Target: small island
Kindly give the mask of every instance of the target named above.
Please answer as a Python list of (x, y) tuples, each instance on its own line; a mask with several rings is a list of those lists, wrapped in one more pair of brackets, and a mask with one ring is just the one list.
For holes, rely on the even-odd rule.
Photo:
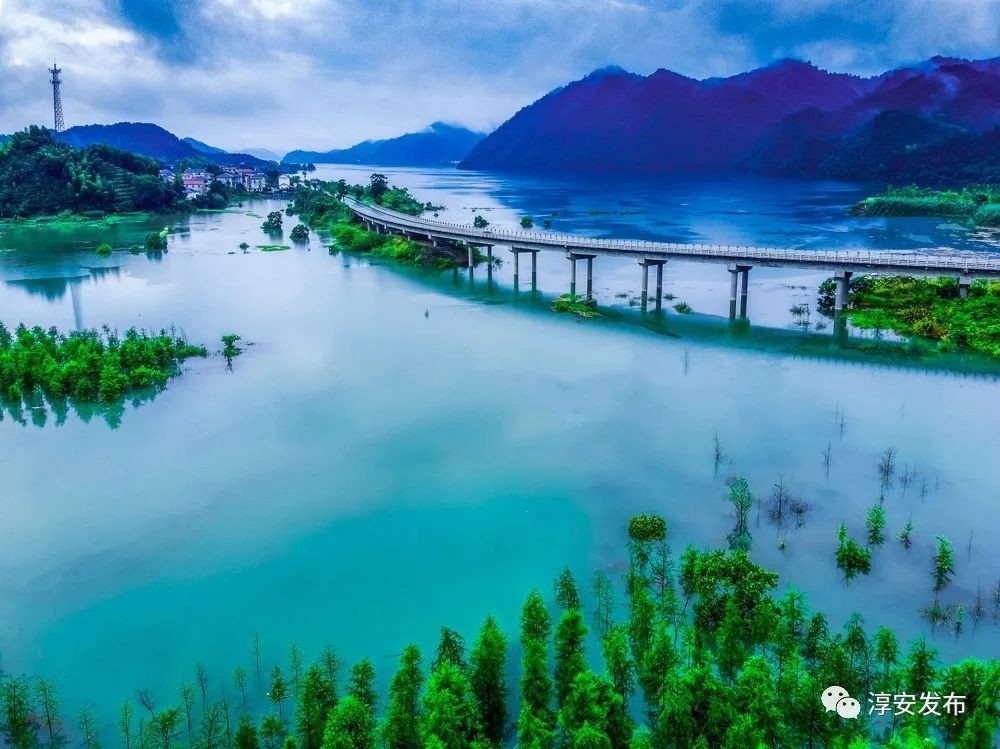
[(882, 194), (867, 198), (853, 205), (850, 210), (852, 215), (872, 217), (883, 216), (934, 216), (963, 218), (978, 226), (1000, 227), (1000, 191), (994, 186), (966, 187), (959, 191), (951, 190), (935, 190), (913, 186), (899, 188), (889, 188)]
[(188, 358), (208, 356), (206, 347), (191, 344), (175, 332), (163, 330), (154, 335), (131, 327), (122, 337), (108, 328), (62, 334), (55, 328), (28, 327), (20, 323), (13, 332), (0, 322), (0, 410), (10, 413), (16, 421), (24, 423), (23, 408), (31, 409), (33, 421), (44, 420), (47, 405), (61, 421), (70, 404), (80, 413), (92, 412), (95, 406), (119, 406), (125, 397), (133, 397), (139, 401), (154, 396), (164, 389), (169, 379), (181, 373), (181, 364)]

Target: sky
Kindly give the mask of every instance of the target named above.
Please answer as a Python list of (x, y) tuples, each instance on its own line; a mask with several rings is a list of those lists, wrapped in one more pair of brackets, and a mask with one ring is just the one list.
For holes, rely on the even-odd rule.
[(730, 75), (788, 57), (807, 60), (827, 70), (872, 75), (939, 54), (971, 58), (1000, 57), (1000, 0), (0, 0), (0, 132), (10, 132), (32, 123), (52, 124), (52, 104), (47, 69), (55, 59), (62, 69), (66, 125), (144, 120), (229, 150), (264, 147), (281, 154), (294, 148), (327, 149), (418, 130), (437, 120), (488, 131), (548, 91), (610, 64), (646, 75), (661, 67), (697, 78)]

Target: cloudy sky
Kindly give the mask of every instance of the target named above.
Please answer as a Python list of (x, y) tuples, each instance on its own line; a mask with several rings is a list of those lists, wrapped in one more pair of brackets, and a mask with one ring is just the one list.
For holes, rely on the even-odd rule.
[(282, 153), (294, 147), (326, 149), (419, 129), (437, 119), (488, 130), (550, 89), (611, 63), (645, 74), (662, 66), (693, 77), (733, 74), (786, 56), (807, 59), (827, 69), (867, 75), (939, 54), (976, 58), (1000, 56), (1000, 0), (0, 0), (0, 133), (36, 122), (51, 124), (51, 96), (46, 68), (55, 58), (63, 69), (66, 125), (127, 120), (148, 121), (225, 148), (266, 147)]

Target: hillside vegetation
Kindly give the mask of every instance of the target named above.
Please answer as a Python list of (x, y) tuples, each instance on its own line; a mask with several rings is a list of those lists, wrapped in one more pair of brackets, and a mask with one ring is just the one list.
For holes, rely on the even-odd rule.
[(94, 145), (79, 149), (57, 142), (48, 129), (32, 126), (25, 130), (15, 133), (0, 146), (0, 218), (28, 217), (57, 214), (67, 210), (76, 213), (96, 212), (167, 211), (182, 201), (182, 196), (160, 179), (156, 161), (108, 146)]

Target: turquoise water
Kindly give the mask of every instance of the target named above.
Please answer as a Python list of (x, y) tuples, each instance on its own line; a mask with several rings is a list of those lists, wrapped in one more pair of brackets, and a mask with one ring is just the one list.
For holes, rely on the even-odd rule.
[[(327, 253), (321, 237), (285, 252), (239, 252), (238, 243), (265, 244), (258, 218), (241, 211), (182, 218), (163, 255), (95, 257), (88, 238), (6, 227), (0, 234), (0, 320), (61, 326), (179, 326), (192, 341), (217, 346), (219, 335), (236, 330), (251, 344), (229, 372), (220, 356), (194, 363), (152, 402), (126, 411), (117, 429), (71, 415), (61, 427), (0, 422), (0, 465), (5, 475), (0, 530), (0, 663), (8, 670), (46, 673), (56, 679), (68, 707), (93, 702), (110, 711), (141, 687), (164, 705), (200, 661), (218, 686), (240, 663), (253, 673), (252, 638), (260, 633), (266, 672), (294, 640), (309, 658), (330, 642), (347, 662), (369, 654), (384, 679), (409, 640), (431, 648), (441, 624), (461, 630), (471, 640), (485, 614), (494, 613), (514, 639), (519, 605), (533, 586), (550, 595), (551, 580), (566, 563), (584, 580), (598, 567), (621, 568), (625, 520), (636, 511), (658, 511), (668, 518), (674, 547), (722, 544), (732, 524), (725, 480), (741, 474), (764, 500), (777, 481), (811, 505), (804, 528), (781, 533), (762, 518), (753, 528), (756, 559), (779, 570), (839, 625), (855, 609), (909, 637), (930, 633), (917, 611), (930, 600), (930, 557), (934, 533), (950, 537), (958, 551), (958, 574), (945, 599), (970, 605), (979, 585), (985, 597), (1000, 574), (1000, 553), (987, 533), (1000, 520), (996, 378), (981, 361), (954, 357), (927, 368), (909, 359), (838, 350), (827, 330), (802, 331), (787, 308), (812, 299), (820, 276), (774, 269), (752, 273), (749, 330), (727, 324), (728, 276), (715, 266), (670, 266), (666, 289), (690, 303), (697, 314), (641, 313), (627, 303), (640, 282), (635, 264), (600, 259), (595, 267), (599, 300), (612, 308), (604, 320), (584, 321), (547, 312), (548, 303), (569, 281), (565, 259), (542, 256), (538, 292), (512, 292), (508, 262), (489, 281), (483, 271), (429, 274)], [(391, 177), (425, 199), (447, 205), (450, 219), (486, 209), (493, 223), (513, 223), (527, 210), (560, 213), (558, 228), (619, 235), (779, 242), (799, 235), (810, 246), (936, 244), (995, 252), (995, 238), (934, 221), (856, 221), (842, 218), (856, 188), (759, 183), (640, 186), (633, 192), (451, 172), (392, 170)], [(897, 481), (885, 498), (891, 533), (913, 516), (915, 547), (907, 553), (895, 541), (876, 551), (873, 575), (844, 586), (832, 560), (840, 521), (861, 536), (865, 511), (879, 496), (877, 460), (888, 446), (917, 478), (906, 489)], [(938, 631), (934, 643), (947, 657), (1000, 654), (993, 621), (958, 638)], [(116, 248), (127, 247), (150, 226), (110, 229)], [(321, 176), (366, 175), (369, 170), (323, 168)], [(281, 204), (258, 203), (246, 209), (262, 216)], [(619, 200), (635, 213), (601, 215)], [(716, 435), (725, 453), (718, 467), (712, 457)], [(833, 457), (828, 477), (822, 462), (827, 444)]]

